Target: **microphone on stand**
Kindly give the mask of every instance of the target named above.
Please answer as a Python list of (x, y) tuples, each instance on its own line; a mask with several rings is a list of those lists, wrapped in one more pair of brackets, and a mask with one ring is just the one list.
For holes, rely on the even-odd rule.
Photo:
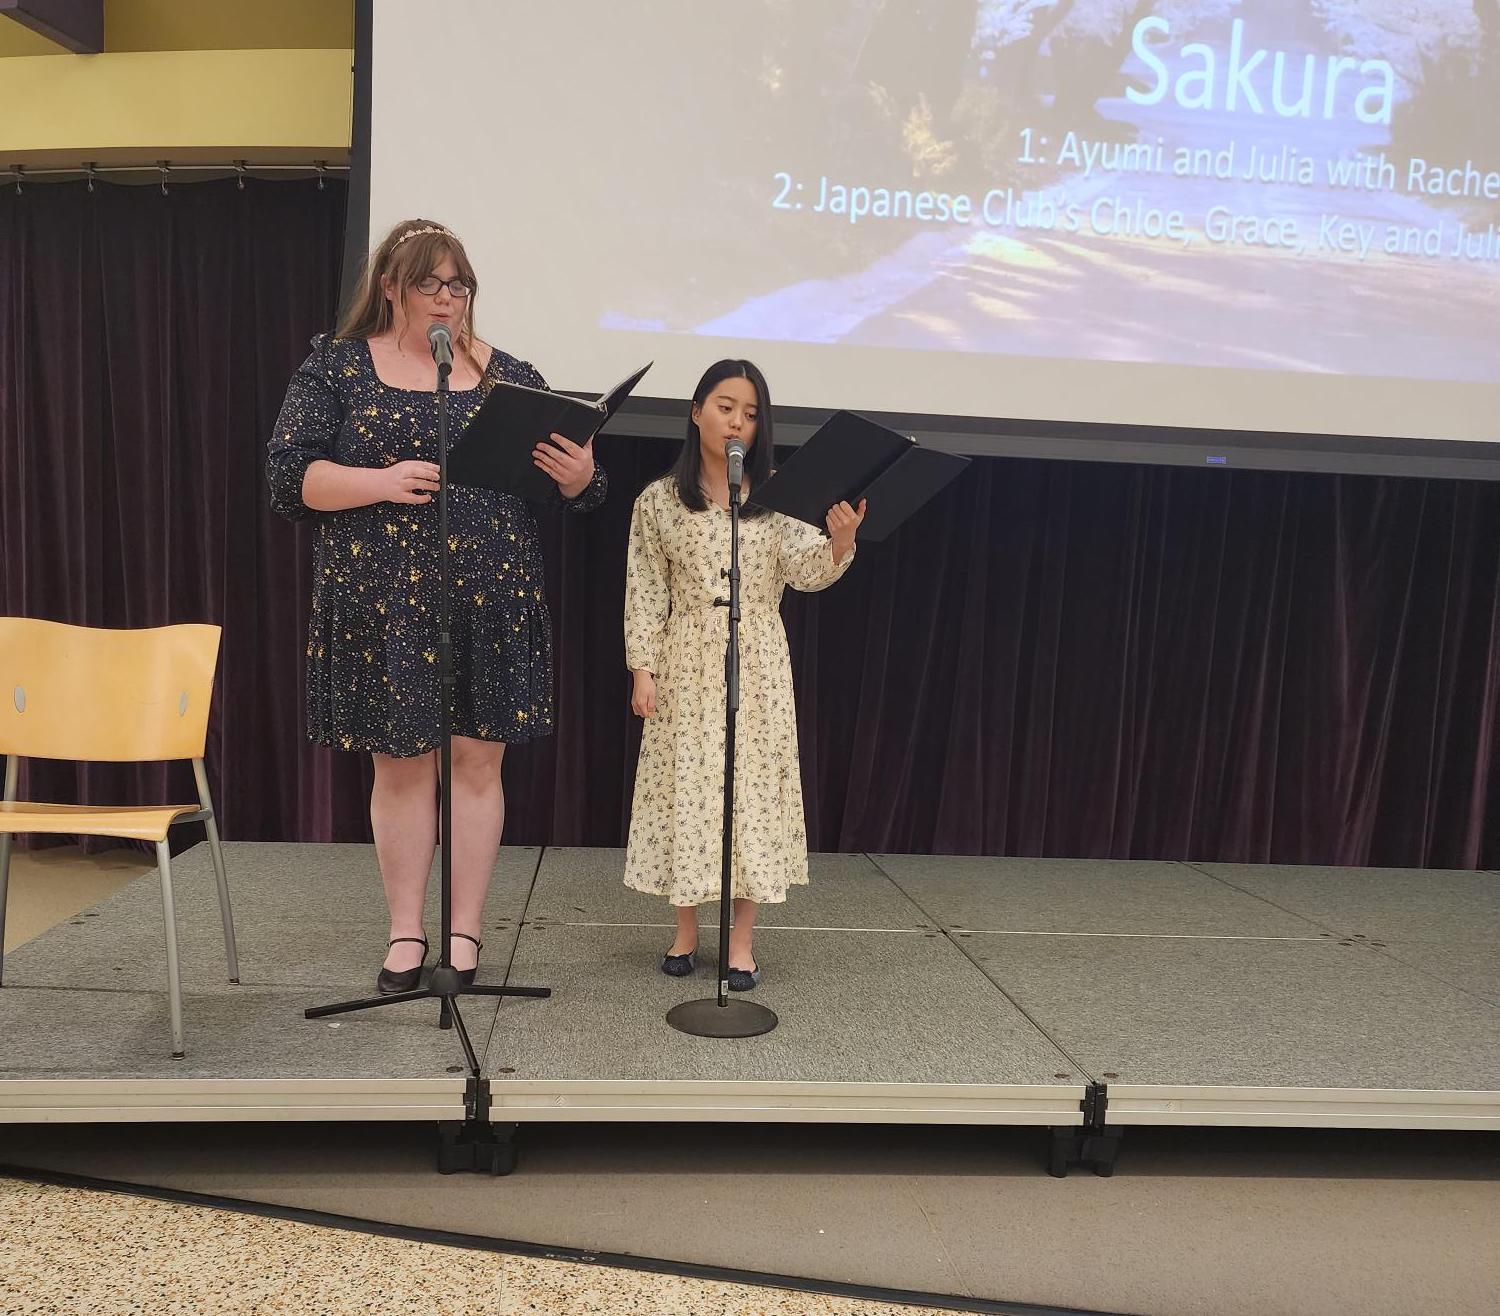
[(725, 447), (728, 483), (731, 488), (739, 490), (742, 486), (746, 446), (742, 440), (736, 437), (728, 440)]
[(451, 372), (453, 360), (451, 335), (447, 326), (441, 323), (435, 322), (428, 327), (427, 336), (432, 355), (440, 373), (445, 376)]

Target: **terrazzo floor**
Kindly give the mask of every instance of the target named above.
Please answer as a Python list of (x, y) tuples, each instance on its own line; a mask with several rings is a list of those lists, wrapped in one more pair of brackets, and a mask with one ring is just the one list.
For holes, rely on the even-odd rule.
[(354, 1313), (508, 1316), (512, 1313), (629, 1316), (914, 1316), (937, 1309), (865, 1301), (466, 1249), (112, 1193), (0, 1179), (0, 1311), (12, 1316), (282, 1316), (344, 1316)]

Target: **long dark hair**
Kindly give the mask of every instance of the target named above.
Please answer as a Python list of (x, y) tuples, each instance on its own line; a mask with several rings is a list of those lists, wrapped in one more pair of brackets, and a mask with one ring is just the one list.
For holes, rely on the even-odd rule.
[[(767, 383), (760, 369), (749, 360), (723, 359), (710, 366), (699, 381), (692, 398), (693, 406), (701, 408), (718, 385), (729, 378), (746, 378), (755, 389), (757, 410), (754, 441), (746, 454), (746, 471), (752, 491), (770, 478), (773, 459), (773, 430), (771, 402)], [(702, 466), (700, 432), (689, 410), (685, 442), (670, 475), (675, 484), (678, 497), (684, 506), (694, 511), (706, 511), (709, 503), (701, 487)], [(740, 515), (747, 518), (763, 514), (766, 508), (746, 503)]]

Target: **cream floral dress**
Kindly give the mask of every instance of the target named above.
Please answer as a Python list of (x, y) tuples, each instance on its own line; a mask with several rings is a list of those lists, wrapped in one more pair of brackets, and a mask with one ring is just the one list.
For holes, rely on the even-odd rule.
[[(722, 857), (726, 610), (713, 604), (728, 591), (721, 573), (730, 560), (730, 514), (712, 504), (702, 513), (682, 505), (671, 476), (649, 484), (634, 504), (628, 551), (625, 626), (627, 665), (656, 675), (657, 711), (645, 724), (636, 779), (624, 881), (629, 888), (666, 896), (673, 905), (691, 905), (719, 899)], [(835, 566), (828, 537), (810, 525), (774, 512), (741, 520), (740, 704), (736, 724), (733, 896), (763, 903), (783, 903), (789, 886), (807, 884), (808, 870), (790, 657), (778, 606), (786, 586), (813, 592), (836, 582), (853, 562), (853, 550)]]

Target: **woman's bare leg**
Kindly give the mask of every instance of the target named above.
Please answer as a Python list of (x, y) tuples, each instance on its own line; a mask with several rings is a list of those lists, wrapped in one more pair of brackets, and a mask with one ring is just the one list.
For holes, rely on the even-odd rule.
[(698, 917), (696, 905), (673, 906), (676, 918), (676, 931), (674, 941), (666, 954), (674, 956), (691, 953), (696, 950), (698, 939)]
[[(373, 753), (374, 779), (370, 805), (372, 831), (390, 916), (390, 938), (423, 936), (422, 918), (428, 879), (436, 843), (438, 813), (436, 793), (437, 775), (435, 755), (431, 753), (411, 759)], [(415, 968), (422, 960), (421, 947), (404, 941), (390, 948), (384, 966), (394, 972)]]
[[(484, 906), (503, 831), (504, 799), (500, 773), (505, 745), (456, 736), (452, 740), (453, 783), (452, 931), (481, 939)], [(456, 969), (475, 968), (478, 952), (473, 942), (456, 936), (451, 943), (451, 961)]]
[(757, 966), (752, 949), (752, 940), (758, 909), (757, 903), (753, 900), (737, 898), (733, 900), (733, 915), (729, 943), (729, 968), (754, 971)]

